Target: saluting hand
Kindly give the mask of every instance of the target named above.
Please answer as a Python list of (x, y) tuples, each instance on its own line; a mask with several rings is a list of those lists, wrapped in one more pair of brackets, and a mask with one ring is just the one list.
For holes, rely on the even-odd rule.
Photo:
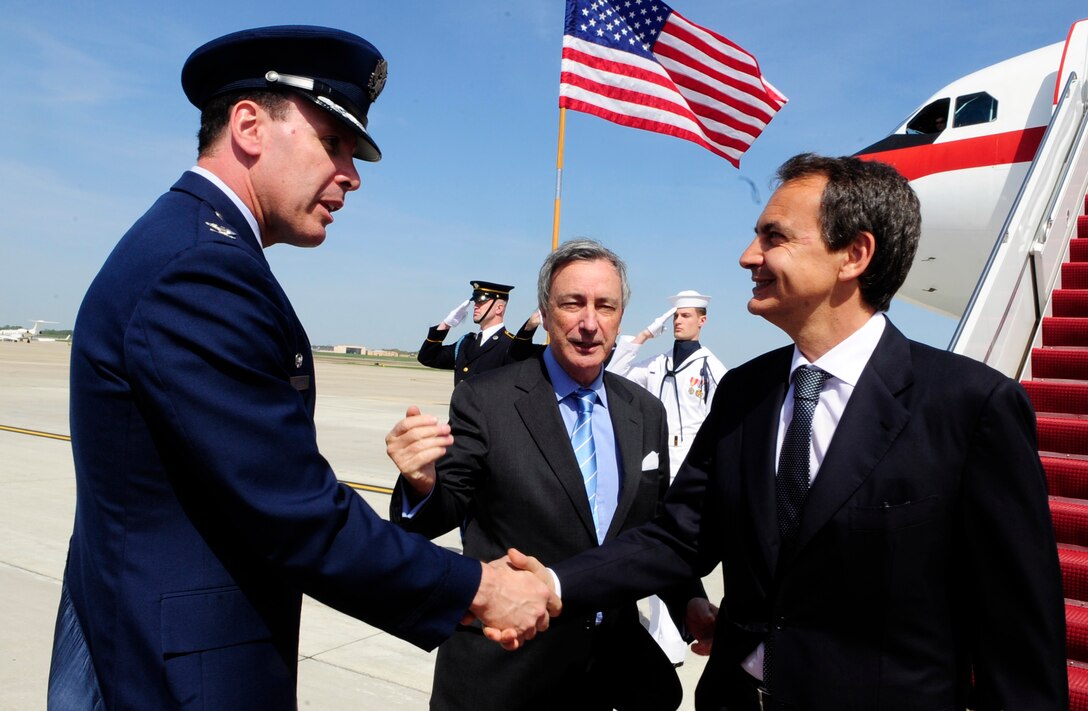
[(675, 308), (671, 308), (657, 318), (646, 327), (645, 332), (649, 333), (649, 338), (657, 337), (663, 333), (667, 325), (671, 321), (676, 310)]
[(457, 326), (466, 316), (471, 305), (473, 303), (470, 298), (460, 304), (445, 317), (441, 323), (450, 328)]

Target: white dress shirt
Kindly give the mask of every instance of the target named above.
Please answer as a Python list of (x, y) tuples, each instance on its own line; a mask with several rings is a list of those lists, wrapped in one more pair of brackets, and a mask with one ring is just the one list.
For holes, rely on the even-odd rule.
[[(850, 398), (885, 329), (887, 319), (880, 312), (868, 320), (863, 326), (811, 364), (795, 345), (789, 377), (791, 384), (786, 394), (779, 418), (775, 459), (776, 472), (786, 431), (792, 418), (794, 389), (792, 377), (795, 370), (806, 365), (812, 365), (830, 374), (822, 389), (813, 417), (809, 480), (811, 485), (815, 479)], [(762, 642), (742, 663), (745, 671), (762, 681), (764, 646)]]

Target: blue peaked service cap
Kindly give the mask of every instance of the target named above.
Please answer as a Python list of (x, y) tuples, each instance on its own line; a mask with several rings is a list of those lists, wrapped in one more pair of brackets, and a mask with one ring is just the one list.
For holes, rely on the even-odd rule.
[(226, 35), (202, 45), (189, 56), (182, 70), (182, 87), (190, 102), (202, 110), (211, 99), (230, 92), (250, 90), (289, 90), (308, 99), (346, 123), (360, 137), (354, 157), (367, 161), (379, 161), (382, 153), (367, 131), (367, 112), (384, 87), (387, 74), (387, 62), (373, 45), (352, 33), (326, 27), (293, 25), (249, 29)]

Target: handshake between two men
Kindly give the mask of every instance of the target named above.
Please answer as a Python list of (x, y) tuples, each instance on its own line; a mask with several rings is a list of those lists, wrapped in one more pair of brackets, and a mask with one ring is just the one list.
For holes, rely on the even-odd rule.
[[(483, 565), (480, 587), (462, 624), (469, 625), (478, 619), (482, 623), (484, 636), (508, 650), (515, 650), (549, 627), (550, 617), (559, 615), (562, 603), (555, 594), (550, 574), (538, 560), (510, 548), (508, 554)], [(439, 422), (436, 417), (421, 414), (418, 407), (409, 407), (406, 415), (386, 437), (387, 453), (398, 468), (408, 489), (404, 494), (405, 507), (398, 523), (409, 522), (434, 493), (437, 476), (435, 463), (453, 442), (449, 424)]]
[[(480, 588), (462, 624), (469, 625), (479, 619), (485, 637), (510, 650), (516, 650), (545, 630), (563, 608), (555, 589), (556, 578), (536, 557), (524, 554), (516, 548), (509, 548), (503, 556), (484, 564)], [(449, 425), (430, 415), (424, 415), (413, 405), (385, 438), (386, 452), (401, 473), (390, 516), (398, 523), (410, 529), (425, 505), (434, 497), (434, 506), (453, 506), (444, 497), (450, 493), (435, 489), (438, 476), (435, 464), (455, 442)], [(685, 624), (696, 639), (691, 650), (698, 654), (710, 654), (718, 608), (703, 597), (689, 601), (684, 617)], [(516, 529), (515, 516), (510, 515), (511, 523)], [(493, 512), (483, 517), (494, 518)]]

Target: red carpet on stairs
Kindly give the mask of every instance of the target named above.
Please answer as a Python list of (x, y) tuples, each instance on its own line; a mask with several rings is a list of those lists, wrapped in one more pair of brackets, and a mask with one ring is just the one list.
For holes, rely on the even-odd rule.
[(1042, 325), (1042, 345), (1031, 352), (1031, 379), (1023, 382), (1037, 415), (1040, 454), (1047, 476), (1052, 513), (1066, 600), (1067, 646), (1070, 710), (1088, 711), (1088, 216), (1078, 218), (1078, 236), (1071, 242), (1069, 260), (1061, 267), (1061, 285), (1051, 296), (1051, 316), (1044, 317)]

